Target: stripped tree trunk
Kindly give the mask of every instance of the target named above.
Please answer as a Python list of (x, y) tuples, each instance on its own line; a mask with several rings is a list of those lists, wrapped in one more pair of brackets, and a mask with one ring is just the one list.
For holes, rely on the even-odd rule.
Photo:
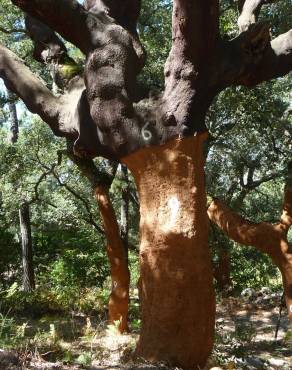
[(140, 262), (141, 270), (140, 289), (142, 320), (142, 328), (136, 354), (152, 361), (163, 359), (189, 370), (198, 366), (203, 367), (212, 349), (213, 343), (215, 305), (211, 259), (208, 243), (208, 219), (205, 211), (206, 199), (204, 184), (204, 164), (203, 145), (205, 134), (183, 140), (174, 140), (163, 146), (141, 150), (123, 160), (133, 174), (137, 185), (140, 201), (141, 218), (140, 223)]
[(128, 244), (129, 222), (129, 183), (128, 170), (126, 166), (122, 164), (121, 169), (121, 179), (123, 183), (122, 182), (121, 197), (121, 206), (120, 227), (120, 232), (126, 251), (127, 259), (128, 257)]
[(109, 303), (109, 321), (112, 323), (119, 322), (118, 326), (120, 332), (128, 331), (128, 314), (129, 292), (130, 275), (129, 273), (125, 248), (119, 232), (119, 226), (116, 217), (109, 195), (107, 188), (100, 185), (95, 188), (95, 196), (98, 203), (100, 212), (103, 222), (107, 245), (106, 249), (110, 264), (112, 284), (112, 288)]

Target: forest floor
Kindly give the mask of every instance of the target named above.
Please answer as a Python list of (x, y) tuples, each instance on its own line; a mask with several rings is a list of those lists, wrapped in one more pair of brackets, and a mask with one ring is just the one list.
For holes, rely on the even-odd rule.
[[(17, 319), (18, 336), (19, 340), (13, 343), (7, 348), (0, 343), (0, 355), (0, 370), (26, 370), (30, 369), (39, 370), (47, 369), (62, 370), (89, 369), (93, 370), (140, 369), (171, 369), (164, 364), (152, 365), (131, 359), (131, 355), (138, 336), (138, 330), (126, 335), (118, 335), (115, 326), (106, 327), (105, 322), (83, 315), (73, 315), (68, 317), (60, 315), (47, 315), (37, 319), (22, 317)], [(242, 299), (229, 298), (220, 303), (217, 308), (216, 335), (216, 343), (213, 354), (206, 368), (208, 370), (215, 366), (219, 369), (276, 369), (283, 370), (292, 369), (292, 340), (291, 335), (287, 335), (289, 326), (285, 310), (281, 319), (277, 340), (274, 339), (276, 326), (279, 316), (279, 308), (273, 304), (266, 302), (262, 304), (249, 302)]]

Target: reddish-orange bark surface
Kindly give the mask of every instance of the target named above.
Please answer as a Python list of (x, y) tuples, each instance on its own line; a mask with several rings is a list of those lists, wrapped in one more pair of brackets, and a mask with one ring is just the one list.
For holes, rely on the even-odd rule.
[(122, 332), (128, 331), (128, 315), (129, 293), (130, 274), (129, 273), (127, 261), (126, 251), (120, 236), (119, 228), (115, 213), (109, 196), (108, 189), (102, 186), (97, 186), (95, 189), (95, 197), (98, 203), (103, 223), (107, 245), (107, 254), (109, 259), (112, 283), (112, 289), (109, 302), (109, 322), (113, 324), (119, 320), (119, 331)]
[(208, 247), (208, 220), (206, 210), (206, 197), (204, 185), (204, 165), (203, 144), (207, 134), (202, 134), (182, 140), (173, 140), (162, 146), (143, 149), (125, 158), (124, 161), (133, 174), (137, 185), (140, 201), (140, 235), (141, 239), (140, 252), (140, 266), (141, 270), (140, 287), (142, 322), (141, 333), (136, 354), (153, 362), (163, 359), (186, 369), (192, 369), (198, 366), (203, 367), (212, 349), (214, 332), (215, 301), (210, 251)]
[(275, 224), (265, 223), (253, 223), (243, 218), (232, 210), (220, 200), (214, 199), (208, 209), (208, 213), (210, 220), (217, 224), (230, 238), (239, 243), (245, 245), (253, 246), (270, 256), (281, 272), (285, 294), (286, 303), (290, 322), (292, 329), (292, 245), (288, 242), (287, 237), (288, 231), (292, 224), (292, 187), (286, 184), (284, 195), (284, 202), (282, 215), (279, 223)]

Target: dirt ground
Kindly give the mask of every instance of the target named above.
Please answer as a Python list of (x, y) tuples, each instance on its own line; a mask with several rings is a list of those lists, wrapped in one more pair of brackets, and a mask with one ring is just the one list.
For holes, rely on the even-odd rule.
[[(216, 325), (216, 343), (212, 357), (204, 370), (208, 370), (212, 368), (228, 370), (236, 369), (259, 370), (272, 369), (285, 370), (292, 369), (292, 338), (287, 335), (289, 324), (284, 310), (280, 325), (277, 339), (274, 338), (275, 330), (279, 317), (279, 308), (274, 305), (268, 304), (261, 305), (237, 299), (230, 298), (218, 305)], [(3, 360), (4, 352), (0, 350), (0, 370), (27, 370), (31, 369), (38, 370), (46, 369), (65, 370), (85, 369), (92, 370), (135, 369), (140, 370), (145, 369), (171, 369), (165, 364), (152, 365), (132, 359), (131, 355), (138, 337), (138, 333), (133, 333), (126, 335), (118, 335), (114, 327), (105, 327), (101, 324), (94, 323), (94, 319), (87, 317), (79, 317), (75, 324), (76, 333), (84, 333), (79, 337), (75, 335), (74, 340), (65, 337), (58, 341), (58, 346), (46, 349), (40, 348), (33, 353), (29, 352), (25, 359), (23, 353), (12, 353), (20, 362), (9, 361), (5, 363), (1, 360), (1, 353)], [(69, 360), (58, 359), (54, 354), (62, 348), (63, 356), (68, 352), (72, 355)], [(59, 323), (55, 328), (65, 334), (66, 328)], [(34, 322), (34, 326), (40, 323)]]

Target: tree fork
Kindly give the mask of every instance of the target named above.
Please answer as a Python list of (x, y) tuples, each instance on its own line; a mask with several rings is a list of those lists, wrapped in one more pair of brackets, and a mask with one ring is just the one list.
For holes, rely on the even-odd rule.
[(212, 350), (214, 333), (215, 300), (210, 252), (208, 246), (208, 221), (206, 211), (206, 197), (204, 185), (204, 166), (203, 143), (207, 135), (201, 134), (181, 140), (173, 140), (162, 146), (143, 149), (123, 159), (135, 178), (139, 194), (141, 215), (140, 226), (140, 288), (142, 320), (142, 326), (136, 354), (152, 362), (164, 360), (174, 365), (189, 369), (199, 366), (203, 367)]

